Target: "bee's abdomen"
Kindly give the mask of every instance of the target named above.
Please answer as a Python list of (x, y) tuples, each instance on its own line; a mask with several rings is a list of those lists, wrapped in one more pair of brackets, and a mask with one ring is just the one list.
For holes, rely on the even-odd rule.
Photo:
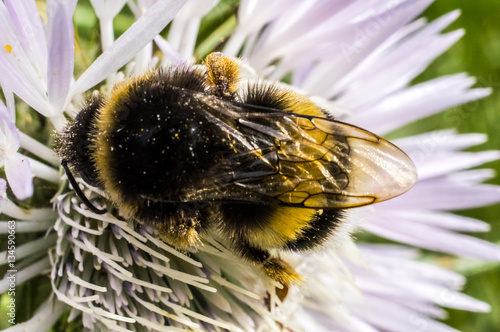
[(320, 210), (296, 207), (291, 207), (276, 205), (263, 205), (232, 203), (222, 203), (219, 208), (221, 222), (220, 227), (227, 236), (237, 241), (244, 238), (250, 246), (263, 249), (287, 249), (293, 251), (305, 251), (321, 245), (334, 233), (342, 222), (343, 210)]

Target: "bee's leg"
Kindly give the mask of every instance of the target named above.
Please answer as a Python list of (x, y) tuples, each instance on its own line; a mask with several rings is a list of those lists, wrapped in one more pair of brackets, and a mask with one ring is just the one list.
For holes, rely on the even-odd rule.
[(238, 89), (240, 78), (240, 68), (236, 60), (228, 57), (218, 52), (210, 53), (205, 60), (205, 64), (207, 71), (208, 84), (209, 92), (219, 97), (226, 98), (232, 98)]
[(315, 214), (315, 210), (291, 208), (279, 208), (275, 206), (231, 203), (223, 203), (218, 206), (218, 227), (232, 242), (235, 249), (244, 259), (260, 265), (267, 275), (285, 285), (297, 283), (301, 278), (292, 267), (281, 259), (270, 254), (265, 248), (272, 248), (281, 249), (289, 242), (290, 238), (295, 238), (297, 233), (308, 224), (309, 218)]
[(195, 204), (191, 204), (156, 202), (150, 202), (146, 205), (140, 204), (136, 212), (136, 218), (154, 226), (158, 230), (160, 239), (178, 249), (185, 249), (196, 246), (200, 243), (199, 233), (209, 227), (209, 208)]
[(178, 249), (186, 250), (191, 247), (194, 247), (201, 243), (199, 235), (202, 222), (197, 214), (192, 214), (185, 216), (181, 216), (176, 214), (164, 221), (157, 224), (156, 227), (158, 231), (160, 239)]
[(286, 287), (299, 283), (303, 278), (297, 273), (293, 267), (283, 260), (281, 258), (272, 256), (269, 251), (250, 245), (246, 240), (241, 239), (238, 241), (234, 241), (234, 245), (237, 252), (245, 259), (251, 262), (261, 265), (264, 272), (271, 278), (279, 282)]
[(298, 274), (293, 267), (283, 260), (277, 257), (272, 256), (269, 251), (252, 246), (245, 240), (241, 239), (240, 241), (234, 241), (234, 246), (237, 252), (245, 259), (261, 266), (264, 273), (271, 278), (279, 282), (283, 286), (280, 288), (276, 287), (275, 292), (278, 297), (282, 302), (286, 298), (290, 286), (298, 284), (302, 279), (301, 275)]

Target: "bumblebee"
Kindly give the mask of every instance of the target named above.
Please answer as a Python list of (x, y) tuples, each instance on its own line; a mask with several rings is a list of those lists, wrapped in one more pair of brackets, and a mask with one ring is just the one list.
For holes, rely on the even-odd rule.
[(76, 192), (88, 207), (97, 213), (105, 213), (106, 209), (98, 209), (86, 199), (73, 178), (73, 173), (79, 176), (88, 184), (103, 190), (123, 218), (155, 226), (162, 240), (178, 248), (185, 249), (200, 243), (200, 234), (210, 228), (216, 228), (228, 239), (236, 252), (245, 259), (260, 265), (266, 274), (286, 286), (295, 283), (302, 278), (293, 268), (270, 251), (305, 251), (319, 246), (336, 233), (343, 222), (344, 209), (367, 205), (393, 198), (409, 190), (416, 181), (416, 170), (410, 158), (397, 147), (369, 131), (335, 120), (303, 95), (276, 84), (252, 83), (242, 87), (238, 62), (219, 53), (211, 53), (201, 68), (192, 67), (162, 68), (122, 82), (115, 86), (108, 96), (93, 96), (74, 119), (56, 138), (56, 150)]

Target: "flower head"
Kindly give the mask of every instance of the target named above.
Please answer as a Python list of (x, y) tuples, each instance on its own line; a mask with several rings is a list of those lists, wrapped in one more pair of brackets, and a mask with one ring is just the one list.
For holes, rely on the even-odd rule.
[[(105, 94), (119, 82), (158, 66), (197, 66), (204, 56), (214, 50), (236, 57), (243, 76), (241, 84), (263, 80), (277, 80), (282, 85), (306, 95), (338, 119), (383, 135), (418, 119), (490, 94), (490, 88), (471, 88), (476, 81), (464, 74), (446, 76), (412, 86), (411, 81), (464, 34), (462, 30), (441, 33), (460, 14), (454, 11), (430, 23), (417, 16), (433, 1), (284, 1), (241, 0), (236, 23), (223, 2), (200, 0), (119, 1), (91, 0), (99, 24), (102, 52), (77, 80), (72, 76), (75, 61), (73, 15), (78, 2), (47, 0), (47, 21), (42, 20), (33, 0), (3, 0), (0, 5), (0, 82), (7, 106), (0, 102), (0, 161), (14, 196), (7, 194), (5, 180), (0, 179), (2, 230), (6, 234), (14, 219), (17, 233), (35, 233), (34, 240), (17, 244), (15, 260), (0, 257), (0, 262), (17, 269), (17, 285), (50, 271), (51, 296), (23, 327), (12, 326), (10, 330), (46, 330), (68, 311), (67, 321), (80, 322), (88, 330), (137, 331), (148, 330), (313, 331), (404, 331), (413, 330), (452, 331), (438, 320), (446, 317), (443, 307), (482, 312), (490, 310), (488, 305), (459, 293), (465, 278), (456, 273), (420, 260), (417, 250), (404, 245), (457, 255), (500, 261), (499, 247), (459, 232), (488, 231), (486, 223), (453, 214), (455, 210), (500, 202), (500, 187), (482, 183), (492, 177), (491, 171), (471, 168), (499, 158), (498, 151), (464, 152), (466, 148), (485, 142), (485, 136), (477, 134), (460, 135), (452, 131), (438, 131), (399, 139), (395, 142), (416, 162), (420, 182), (408, 193), (385, 203), (347, 211), (345, 221), (325, 246), (307, 253), (281, 253), (282, 259), (296, 268), (306, 281), (284, 293), (283, 286), (233, 251), (230, 241), (215, 229), (209, 229), (199, 238), (200, 244), (178, 251), (162, 240), (158, 227), (123, 218), (113, 209), (102, 215), (88, 209), (72, 190), (51, 147), (34, 140), (16, 127), (14, 94), (20, 98), (18, 105), (27, 104), (61, 133), (67, 117), (75, 117), (85, 93), (97, 87)], [(110, 204), (109, 194), (77, 178), (78, 186), (97, 208)], [(112, 20), (128, 5), (136, 22), (115, 40)], [(202, 43), (196, 43), (204, 20), (217, 10), (231, 19), (216, 25)], [(403, 245), (371, 244), (369, 240), (354, 241), (350, 235), (359, 228)], [(1, 292), (10, 288), (7, 275), (0, 283)], [(42, 180), (44, 186), (32, 187), (33, 176)], [(20, 200), (33, 196), (30, 206), (21, 205)]]

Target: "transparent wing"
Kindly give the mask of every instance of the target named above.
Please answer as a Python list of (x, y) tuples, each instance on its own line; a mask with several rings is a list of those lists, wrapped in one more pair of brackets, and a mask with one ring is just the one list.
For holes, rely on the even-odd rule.
[(242, 104), (232, 107), (222, 104), (211, 104), (209, 114), (234, 143), (234, 153), (221, 160), (207, 173), (206, 177), (198, 187), (189, 189), (181, 199), (185, 201), (206, 200), (231, 200), (277, 204), (315, 208), (347, 208), (365, 205), (390, 199), (407, 191), (415, 184), (417, 178), (415, 166), (409, 157), (401, 150), (389, 142), (367, 131), (348, 124), (323, 118), (306, 116), (293, 113)]

